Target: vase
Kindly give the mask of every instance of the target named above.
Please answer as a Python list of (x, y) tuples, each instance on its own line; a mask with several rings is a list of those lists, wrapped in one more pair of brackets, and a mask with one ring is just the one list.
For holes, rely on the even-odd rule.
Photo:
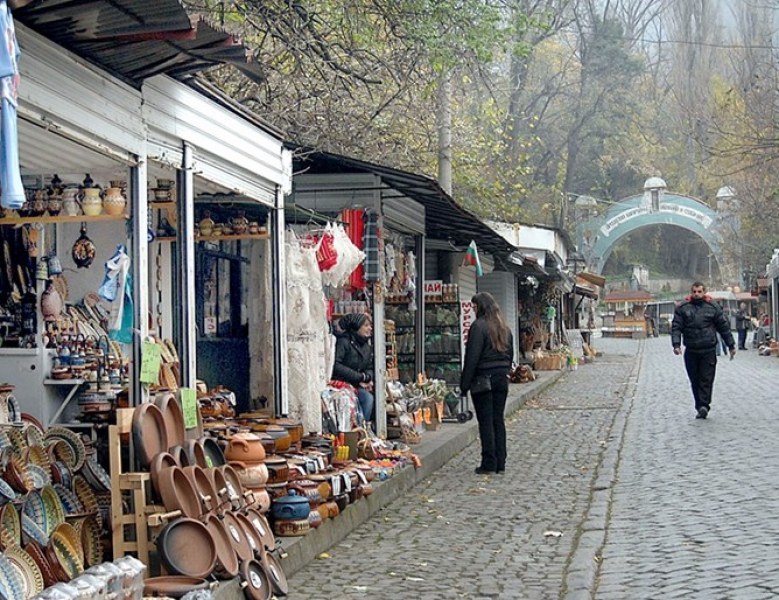
[(84, 188), (83, 193), (83, 198), (81, 204), (85, 216), (97, 216), (101, 214), (103, 210), (103, 201), (101, 197), (101, 189), (96, 187), (94, 188)]
[(126, 198), (122, 193), (122, 189), (117, 187), (107, 188), (103, 202), (103, 209), (107, 215), (116, 216), (122, 215), (126, 206)]
[(62, 199), (62, 209), (66, 216), (76, 216), (80, 214), (80, 207), (81, 193), (79, 189), (75, 188), (67, 188), (63, 190)]

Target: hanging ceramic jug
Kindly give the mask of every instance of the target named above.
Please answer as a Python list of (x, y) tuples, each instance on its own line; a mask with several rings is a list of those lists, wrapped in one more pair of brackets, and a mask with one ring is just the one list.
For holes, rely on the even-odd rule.
[(40, 304), (41, 310), (44, 320), (48, 322), (57, 320), (61, 313), (63, 306), (62, 298), (54, 286), (51, 280), (49, 280), (44, 291), (41, 296), (41, 302)]
[(74, 262), (78, 268), (88, 268), (92, 263), (95, 257), (96, 249), (95, 245), (87, 235), (87, 228), (85, 223), (82, 223), (80, 232), (81, 234), (72, 247), (72, 257)]
[(116, 187), (111, 187), (106, 190), (102, 205), (103, 209), (107, 215), (118, 216), (122, 215), (126, 206), (126, 200), (122, 188)]
[(48, 276), (50, 277), (62, 274), (63, 270), (60, 260), (56, 254), (52, 252), (47, 258), (48, 268)]

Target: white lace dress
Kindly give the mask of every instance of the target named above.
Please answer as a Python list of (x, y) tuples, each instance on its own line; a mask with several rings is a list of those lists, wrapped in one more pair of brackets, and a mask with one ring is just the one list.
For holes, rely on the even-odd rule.
[(330, 343), (321, 275), (317, 264), (315, 247), (307, 247), (296, 239), (290, 239), (286, 245), (287, 316), (289, 416), (302, 422), (305, 432), (322, 432), (322, 418), (320, 394), (326, 385), (330, 375), (326, 371), (327, 347)]

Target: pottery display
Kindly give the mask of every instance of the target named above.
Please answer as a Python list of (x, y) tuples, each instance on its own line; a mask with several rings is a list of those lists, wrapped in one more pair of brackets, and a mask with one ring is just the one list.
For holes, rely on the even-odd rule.
[(200, 496), (193, 482), (187, 476), (181, 467), (167, 467), (158, 473), (159, 492), (166, 510), (171, 511), (180, 510), (183, 516), (197, 519), (203, 512)]
[(261, 562), (253, 559), (244, 562), (241, 566), (240, 572), (242, 581), (241, 585), (244, 591), (245, 597), (249, 600), (270, 600), (273, 595), (272, 583)]
[(73, 245), (71, 253), (74, 262), (78, 268), (88, 268), (94, 260), (96, 253), (96, 248), (94, 243), (87, 235), (87, 229), (86, 224), (82, 224), (80, 232), (80, 236)]
[(40, 307), (44, 321), (50, 322), (54, 321), (60, 316), (64, 304), (60, 295), (50, 280), (49, 280), (44, 291), (41, 295)]
[(75, 187), (68, 187), (63, 190), (62, 197), (62, 209), (66, 216), (76, 216), (81, 214), (80, 204), (82, 196), (81, 191)]
[(214, 515), (210, 515), (204, 522), (215, 542), (217, 557), (215, 572), (218, 576), (228, 579), (233, 577), (238, 573), (239, 567), (239, 561), (229, 534), (223, 521)]
[(237, 433), (229, 438), (224, 454), (228, 461), (236, 461), (244, 463), (253, 463), (262, 461), (266, 458), (266, 453), (261, 439), (253, 433)]
[(143, 467), (147, 468), (156, 454), (165, 451), (169, 448), (166, 426), (164, 416), (158, 407), (151, 403), (144, 403), (135, 408), (132, 420), (132, 436), (137, 457)]
[(127, 200), (123, 193), (123, 189), (116, 187), (112, 187), (106, 189), (102, 204), (103, 209), (106, 214), (113, 216), (119, 216), (123, 214), (127, 203)]
[(210, 216), (210, 211), (204, 211), (204, 215), (198, 224), (199, 229), (202, 236), (210, 236), (213, 234), (215, 223)]
[(208, 581), (204, 578), (181, 576), (173, 576), (168, 575), (148, 578), (143, 581), (143, 593), (144, 597), (159, 597), (180, 598), (191, 591), (203, 590), (207, 590), (209, 585)]
[(103, 201), (100, 188), (95, 187), (83, 188), (83, 197), (81, 201), (81, 207), (85, 216), (97, 216), (103, 213)]
[(217, 558), (215, 542), (211, 534), (204, 524), (197, 520), (188, 518), (179, 518), (163, 528), (156, 541), (157, 548), (161, 559), (169, 573), (199, 578), (209, 577), (215, 566)]
[(294, 490), (290, 490), (288, 495), (274, 499), (271, 508), (271, 514), (275, 519), (294, 520), (307, 520), (310, 509), (309, 501), (305, 494), (301, 494)]

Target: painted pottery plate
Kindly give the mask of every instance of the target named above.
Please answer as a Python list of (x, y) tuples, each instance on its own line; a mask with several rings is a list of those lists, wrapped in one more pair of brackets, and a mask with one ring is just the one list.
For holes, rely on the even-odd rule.
[(21, 540), (21, 522), (19, 514), (15, 506), (9, 503), (3, 506), (0, 510), (0, 528), (7, 539), (14, 544), (20, 544)]
[(4, 550), (4, 557), (12, 564), (20, 575), (24, 583), (24, 597), (29, 598), (38, 594), (44, 589), (44, 580), (40, 569), (34, 560), (27, 552), (17, 546)]
[(47, 523), (47, 532), (50, 534), (61, 524), (65, 523), (65, 510), (60, 498), (55, 489), (51, 486), (46, 486), (41, 491), (41, 495), (44, 501)]
[(94, 456), (87, 459), (85, 462), (81, 472), (83, 475), (96, 491), (101, 491), (110, 492), (111, 488), (111, 481), (110, 476)]
[(15, 500), (17, 495), (13, 489), (4, 479), (0, 478), (0, 503), (3, 503)]
[(80, 470), (86, 458), (86, 450), (83, 442), (80, 436), (76, 433), (63, 427), (52, 427), (45, 433), (44, 438), (49, 443), (61, 440), (67, 443), (73, 452), (72, 463), (67, 464), (74, 472)]
[(21, 514), (21, 526), (23, 534), (29, 539), (36, 542), (43, 547), (47, 546), (49, 542), (49, 538), (46, 533), (46, 531), (39, 526), (37, 524), (33, 519), (26, 514)]
[(7, 426), (4, 431), (10, 443), (11, 449), (14, 455), (20, 458), (24, 456), (28, 448), (28, 443), (25, 436), (18, 427)]
[(85, 512), (83, 505), (75, 493), (61, 484), (55, 484), (53, 487), (59, 496), (66, 514), (66, 516)]
[(32, 463), (27, 463), (27, 469), (35, 489), (40, 489), (51, 484), (50, 476), (42, 466)]
[(74, 478), (73, 484), (74, 490), (86, 513), (91, 514), (97, 514), (100, 523), (99, 511), (100, 507), (94, 492), (85, 479), (81, 476), (76, 475)]
[(0, 578), (3, 582), (5, 588), (9, 593), (6, 597), (10, 599), (25, 598), (31, 597), (26, 594), (26, 583), (24, 574), (18, 566), (3, 554), (0, 558)]
[(50, 530), (47, 525), (47, 513), (44, 499), (40, 490), (36, 490), (29, 493), (26, 497), (23, 506), (23, 515), (28, 517), (39, 528), (48, 536)]

